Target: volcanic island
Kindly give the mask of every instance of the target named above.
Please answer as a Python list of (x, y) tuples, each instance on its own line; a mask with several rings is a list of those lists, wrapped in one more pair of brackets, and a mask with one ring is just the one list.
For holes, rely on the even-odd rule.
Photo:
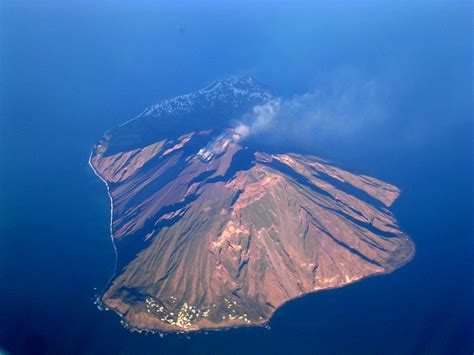
[(285, 303), (309, 293), (344, 286), (367, 277), (391, 272), (409, 262), (415, 253), (415, 245), (400, 228), (389, 208), (401, 193), (397, 187), (374, 178), (345, 171), (318, 157), (285, 152), (271, 153), (258, 150), (247, 144), (240, 129), (233, 124), (257, 107), (276, 100), (272, 90), (252, 78), (237, 76), (216, 82), (202, 90), (163, 101), (150, 107), (137, 117), (107, 132), (93, 148), (89, 162), (96, 175), (106, 184), (111, 203), (111, 237), (116, 250), (116, 271), (100, 298), (100, 304), (120, 315), (125, 325), (131, 329), (164, 332), (186, 332), (247, 326), (265, 325), (277, 309)]

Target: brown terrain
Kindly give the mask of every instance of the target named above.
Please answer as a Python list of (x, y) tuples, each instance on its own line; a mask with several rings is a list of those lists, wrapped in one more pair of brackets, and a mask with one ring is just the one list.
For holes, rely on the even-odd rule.
[[(96, 173), (106, 182), (113, 205), (111, 230), (117, 253), (117, 270), (101, 299), (104, 305), (121, 315), (128, 326), (135, 329), (183, 332), (265, 324), (283, 303), (312, 292), (343, 286), (369, 276), (390, 272), (408, 262), (414, 254), (414, 244), (400, 229), (392, 214), (386, 209), (399, 197), (399, 189), (372, 177), (351, 174), (315, 157), (296, 154), (269, 154), (247, 148), (229, 129), (220, 135), (212, 130), (195, 130), (169, 138), (162, 138), (145, 146), (107, 152), (115, 134), (109, 132), (95, 147), (89, 162)], [(205, 154), (211, 147), (213, 152), (211, 156)]]

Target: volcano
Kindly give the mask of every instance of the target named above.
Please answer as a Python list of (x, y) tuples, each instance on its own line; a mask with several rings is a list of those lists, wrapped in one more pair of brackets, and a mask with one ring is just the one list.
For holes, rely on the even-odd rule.
[(194, 93), (166, 100), (149, 108), (136, 118), (109, 131), (93, 148), (89, 163), (94, 171), (106, 184), (112, 205), (111, 232), (117, 255), (115, 274), (101, 297), (101, 304), (121, 315), (125, 324), (134, 329), (168, 332), (184, 332), (266, 324), (277, 309), (286, 302), (312, 292), (344, 286), (370, 276), (391, 272), (408, 262), (414, 255), (415, 247), (388, 209), (400, 194), (399, 188), (374, 178), (345, 171), (318, 157), (285, 152), (269, 153), (249, 146), (231, 124), (256, 107), (276, 99), (271, 89), (248, 77), (231, 77)]

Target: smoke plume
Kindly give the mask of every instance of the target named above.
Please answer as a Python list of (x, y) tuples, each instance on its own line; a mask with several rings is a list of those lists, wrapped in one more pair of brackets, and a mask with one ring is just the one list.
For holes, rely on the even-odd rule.
[(355, 139), (383, 121), (386, 116), (384, 92), (374, 79), (370, 81), (360, 82), (333, 83), (324, 90), (314, 90), (288, 99), (280, 98), (262, 105), (255, 106), (250, 114), (244, 117), (235, 129), (242, 133), (241, 138), (250, 138), (274, 144), (289, 143), (296, 145), (311, 145), (335, 142), (343, 140), (348, 141)]

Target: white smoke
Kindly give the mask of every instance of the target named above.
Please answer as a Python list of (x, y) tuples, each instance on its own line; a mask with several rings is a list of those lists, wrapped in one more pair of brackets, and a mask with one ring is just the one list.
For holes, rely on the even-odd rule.
[(255, 106), (250, 114), (245, 115), (242, 121), (238, 122), (238, 123), (232, 130), (234, 143), (246, 138), (252, 134), (258, 134), (259, 132), (263, 132), (270, 127), (274, 119), (278, 113), (280, 109), (280, 99), (277, 99), (264, 104)]
[(241, 123), (233, 129), (233, 133), (232, 137), (235, 142), (236, 142), (249, 136), (250, 132), (250, 127), (242, 123)]
[(223, 153), (231, 142), (236, 143), (246, 139), (254, 139), (259, 143), (281, 146), (288, 144), (295, 146), (307, 147), (324, 144), (337, 145), (347, 143), (357, 136), (368, 136), (366, 132), (384, 120), (386, 115), (383, 97), (384, 92), (375, 80), (364, 81), (356, 80), (340, 80), (329, 84), (324, 89), (311, 91), (288, 99), (278, 98), (255, 107), (231, 128), (226, 130), (209, 143), (199, 154), (207, 160)]
[(258, 105), (253, 108), (253, 119), (250, 125), (250, 130), (251, 134), (260, 132), (266, 130), (273, 122), (276, 117), (280, 111), (281, 105), (281, 99), (277, 99), (269, 102), (262, 105)]
[(258, 105), (254, 107), (251, 114), (244, 118), (244, 121), (237, 123), (233, 128), (225, 130), (224, 132), (215, 138), (197, 153), (197, 157), (202, 161), (208, 162), (217, 156), (222, 155), (231, 142), (236, 143), (248, 137), (252, 134), (256, 134), (266, 130), (271, 124), (277, 113), (279, 112), (280, 104), (280, 100), (275, 100), (262, 105)]
[(288, 99), (280, 98), (254, 107), (251, 113), (243, 117), (234, 130), (241, 132), (240, 139), (258, 137), (258, 141), (280, 144), (289, 142), (298, 145), (306, 145), (328, 141), (336, 144), (342, 140), (347, 141), (366, 131), (384, 120), (386, 116), (385, 97), (386, 93), (376, 80), (361, 80), (350, 79), (334, 81), (322, 89), (311, 91)]

